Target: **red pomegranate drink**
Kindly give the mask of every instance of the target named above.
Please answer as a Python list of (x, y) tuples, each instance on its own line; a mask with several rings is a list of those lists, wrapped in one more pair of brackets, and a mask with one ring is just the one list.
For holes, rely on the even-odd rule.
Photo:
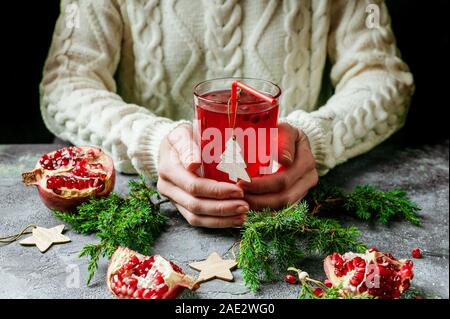
[(275, 84), (267, 81), (252, 79), (242, 79), (238, 81), (245, 83), (268, 97), (273, 98), (275, 102), (271, 103), (244, 90), (240, 90), (237, 99), (235, 113), (230, 107), (231, 83), (237, 79), (218, 79), (200, 83), (195, 89), (194, 98), (196, 113), (196, 138), (201, 150), (202, 166), (202, 176), (219, 181), (232, 182), (228, 174), (218, 169), (217, 167), (225, 150), (228, 141), (235, 136), (241, 150), (241, 154), (245, 162), (245, 168), (250, 178), (268, 174), (276, 154), (277, 137), (276, 133), (277, 127), (279, 106), (276, 100), (282, 92)]

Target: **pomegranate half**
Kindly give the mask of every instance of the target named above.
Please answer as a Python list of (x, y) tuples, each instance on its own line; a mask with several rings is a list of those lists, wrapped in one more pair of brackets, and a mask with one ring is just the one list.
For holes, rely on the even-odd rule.
[(44, 155), (39, 159), (33, 171), (22, 174), (23, 182), (28, 186), (33, 185), (37, 187), (40, 196), (45, 205), (51, 209), (67, 212), (72, 212), (78, 206), (92, 197), (97, 197), (106, 196), (113, 190), (115, 181), (115, 174), (114, 165), (111, 157), (104, 153), (100, 148), (88, 146), (82, 147), (66, 147)]
[(195, 290), (199, 286), (192, 277), (183, 273), (180, 267), (158, 255), (150, 256), (145, 256), (125, 247), (119, 247), (115, 252), (111, 258), (107, 273), (106, 283), (109, 289), (115, 297), (126, 299), (173, 299), (180, 295), (185, 288)]
[(410, 282), (413, 278), (413, 262), (410, 260), (398, 260), (389, 253), (383, 253), (372, 247), (363, 254), (351, 253), (346, 253), (342, 255), (335, 253), (327, 257), (324, 262), (324, 269), (328, 279), (334, 287), (342, 287), (342, 295), (358, 295), (367, 292), (368, 294), (378, 298), (387, 299), (399, 298), (403, 292), (410, 287)]

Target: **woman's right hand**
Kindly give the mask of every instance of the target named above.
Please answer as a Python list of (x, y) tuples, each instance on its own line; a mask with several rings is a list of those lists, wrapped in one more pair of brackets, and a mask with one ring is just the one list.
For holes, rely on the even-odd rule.
[(158, 180), (157, 187), (160, 193), (172, 200), (187, 222), (193, 226), (212, 228), (220, 228), (237, 227), (242, 225), (249, 210), (249, 204), (243, 200), (244, 196), (243, 190), (235, 184), (220, 182), (198, 176), (195, 172), (200, 166), (200, 149), (194, 140), (192, 126), (186, 124), (178, 126), (167, 135), (161, 143), (159, 155)]

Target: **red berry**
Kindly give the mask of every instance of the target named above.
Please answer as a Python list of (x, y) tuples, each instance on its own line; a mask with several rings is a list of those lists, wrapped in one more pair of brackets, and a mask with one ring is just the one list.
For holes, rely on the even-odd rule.
[(250, 117), (250, 121), (255, 124), (259, 122), (260, 121), (260, 117), (257, 115), (253, 115)]
[(296, 284), (297, 282), (297, 277), (291, 274), (287, 274), (285, 277), (285, 281), (290, 284)]
[(420, 248), (417, 247), (413, 249), (412, 252), (412, 257), (414, 258), (418, 258), (416, 259), (422, 258), (422, 252)]
[(319, 288), (315, 288), (313, 292), (315, 296), (320, 297), (323, 293), (324, 292), (323, 289)]
[(333, 286), (332, 282), (328, 279), (327, 278), (324, 282), (325, 286), (329, 288), (331, 288)]

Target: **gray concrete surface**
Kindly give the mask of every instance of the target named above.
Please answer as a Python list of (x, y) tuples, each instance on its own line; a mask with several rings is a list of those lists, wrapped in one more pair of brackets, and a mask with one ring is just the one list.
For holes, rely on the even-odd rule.
[[(344, 223), (358, 226), (362, 232), (362, 240), (369, 245), (391, 252), (399, 258), (408, 258), (412, 248), (418, 246), (427, 252), (425, 258), (415, 261), (413, 285), (423, 291), (427, 297), (449, 298), (449, 151), (448, 141), (439, 145), (410, 148), (391, 143), (382, 145), (369, 153), (338, 167), (324, 179), (350, 190), (356, 184), (368, 183), (386, 190), (395, 187), (402, 187), (408, 191), (411, 198), (422, 207), (423, 227), (416, 227), (404, 222), (395, 222), (390, 226), (370, 225), (346, 218)], [(36, 248), (22, 247), (17, 242), (7, 245), (0, 245), (0, 298), (111, 298), (104, 282), (107, 264), (107, 260), (102, 260), (90, 287), (85, 287), (87, 260), (78, 258), (78, 253), (85, 244), (99, 241), (95, 236), (83, 236), (69, 230), (65, 233), (73, 239), (70, 244), (52, 246), (47, 253), (41, 254)], [(41, 202), (35, 189), (24, 187), (21, 183), (20, 173), (32, 169), (39, 155), (55, 149), (57, 145), (0, 145), (0, 236), (15, 233), (27, 224), (35, 223), (45, 227), (55, 226), (60, 223)], [(170, 226), (154, 247), (154, 251), (179, 264), (189, 273), (195, 275), (195, 271), (186, 266), (189, 262), (204, 259), (213, 251), (230, 257), (230, 249), (239, 236), (239, 230), (209, 230), (190, 227), (178, 214), (170, 203), (165, 203), (165, 211), (170, 217)], [(253, 294), (243, 284), (241, 273), (234, 271), (235, 281), (231, 283), (216, 280), (206, 283), (195, 293), (186, 293), (183, 298), (296, 298), (299, 288), (286, 284), (281, 281), (265, 284), (259, 292)], [(306, 270), (314, 277), (323, 279), (321, 256), (307, 258), (300, 267)], [(124, 194), (129, 176), (119, 175), (116, 190)]]

